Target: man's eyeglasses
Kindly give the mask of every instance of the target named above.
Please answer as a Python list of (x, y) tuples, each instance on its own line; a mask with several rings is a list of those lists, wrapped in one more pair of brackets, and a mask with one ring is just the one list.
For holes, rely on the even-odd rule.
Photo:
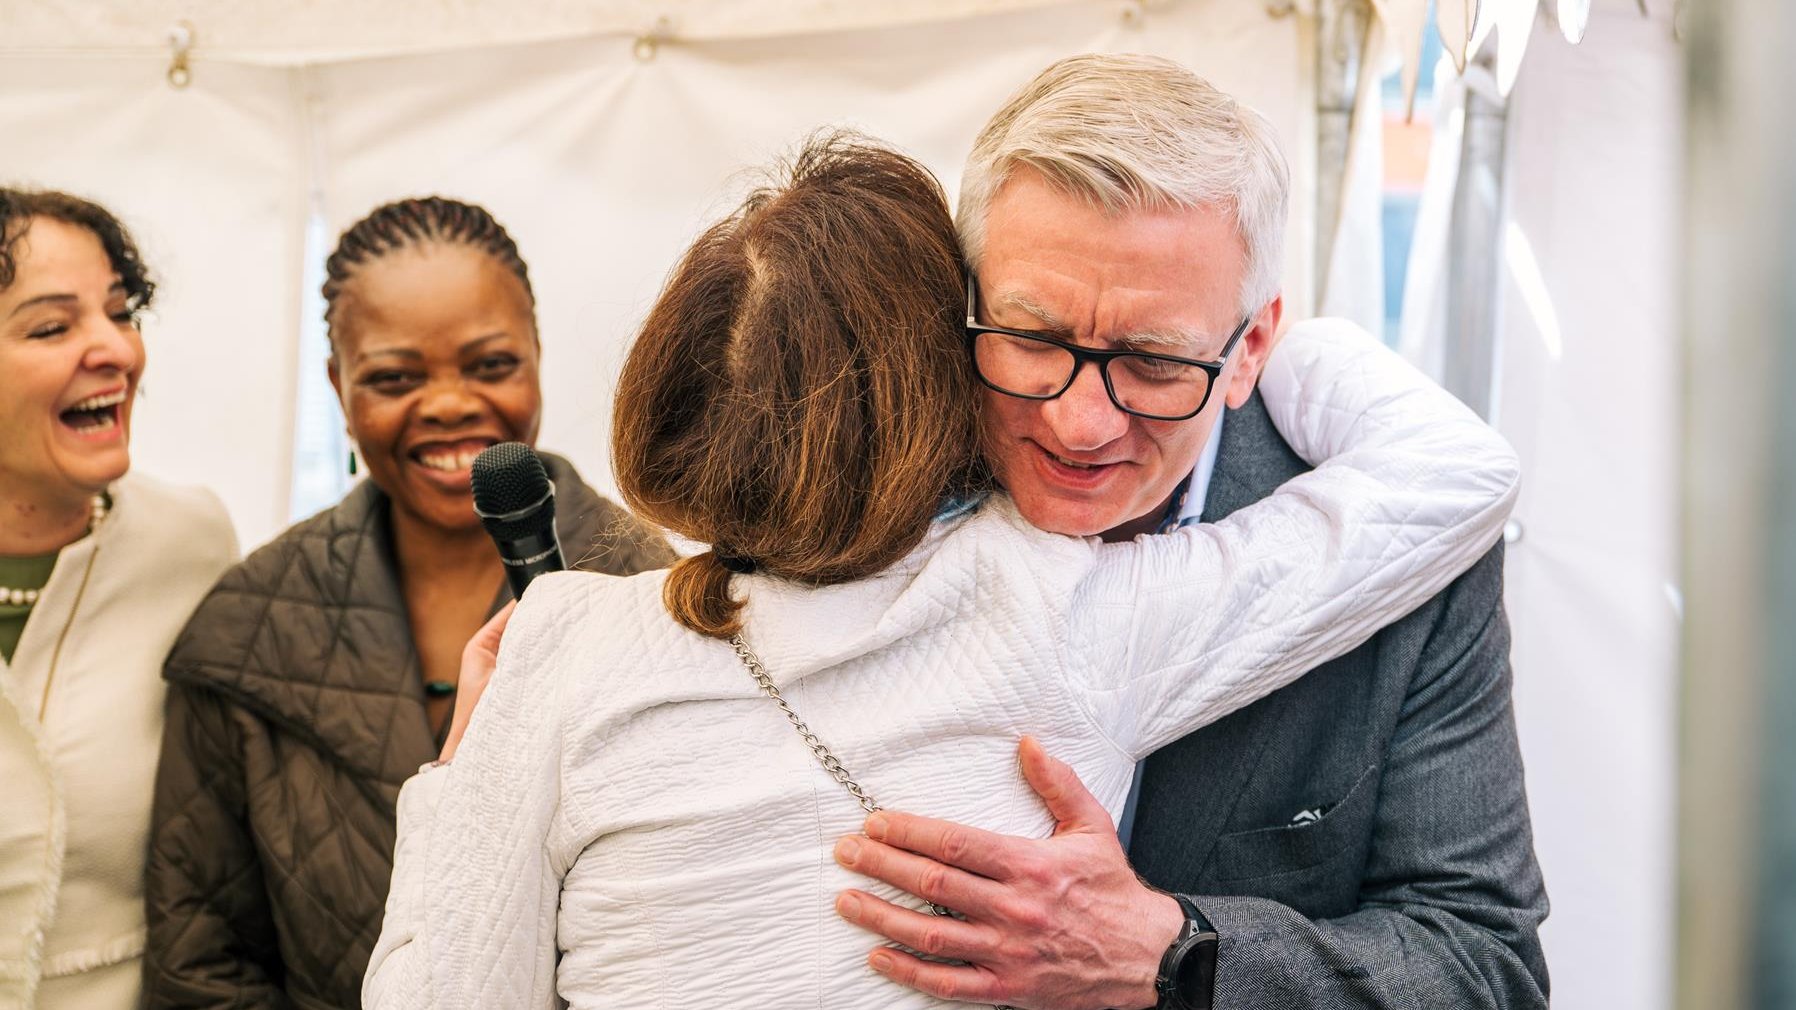
[(1192, 418), (1203, 410), (1226, 361), (1250, 325), (1252, 317), (1243, 318), (1214, 361), (1201, 361), (1172, 355), (1130, 350), (1097, 350), (1062, 341), (1039, 333), (984, 325), (977, 322), (977, 286), (970, 270), (966, 280), (966, 337), (978, 378), (983, 384), (1000, 393), (1030, 400), (1051, 400), (1063, 394), (1073, 383), (1081, 366), (1090, 361), (1098, 367), (1110, 400), (1120, 411), (1146, 419), (1174, 421)]

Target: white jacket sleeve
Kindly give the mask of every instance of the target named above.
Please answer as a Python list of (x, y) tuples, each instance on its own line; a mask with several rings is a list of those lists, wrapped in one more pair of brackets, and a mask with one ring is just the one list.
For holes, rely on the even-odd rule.
[(1314, 667), (1349, 651), (1441, 590), (1495, 544), (1516, 498), (1520, 465), (1508, 444), (1473, 413), (1358, 326), (1339, 320), (1316, 320), (1293, 327), (1268, 362), (1259, 384), (1270, 416), (1294, 451), (1316, 467), (1225, 520), (1100, 548), (1095, 569), (1075, 593), (1069, 630), (1070, 674), (1099, 728), (1136, 759), (1283, 686)]
[(562, 682), (552, 658), (557, 628), (573, 625), (569, 589), (587, 575), (546, 576), (533, 583), (507, 628), (496, 669), (451, 764), (415, 775), (401, 791), (394, 871), (383, 924), (362, 987), (366, 1010), (456, 1010), (497, 1007), (549, 1010), (563, 1005), (556, 993), (556, 919), (561, 883), (567, 871), (560, 797)]

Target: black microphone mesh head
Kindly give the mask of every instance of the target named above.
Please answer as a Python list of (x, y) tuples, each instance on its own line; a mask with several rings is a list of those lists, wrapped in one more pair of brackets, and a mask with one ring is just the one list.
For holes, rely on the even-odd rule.
[(552, 490), (549, 479), (542, 462), (529, 447), (519, 442), (507, 442), (494, 445), (479, 453), (471, 467), (471, 483), (476, 509), (484, 515), (497, 516), (515, 512), (538, 502)]

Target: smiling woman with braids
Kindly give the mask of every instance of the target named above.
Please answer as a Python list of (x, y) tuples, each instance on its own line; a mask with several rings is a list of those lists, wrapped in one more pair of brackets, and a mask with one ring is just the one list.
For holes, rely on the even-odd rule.
[(146, 356), (137, 320), (155, 291), (129, 234), (106, 208), (65, 194), (0, 189), (0, 1006), (48, 1010), (133, 1010), (137, 1005), (144, 943), (143, 848), (150, 817), (152, 773), (162, 728), (161, 661), (191, 610), (237, 553), (232, 529), (216, 497), (129, 473), (131, 419)]
[[(150, 943), (145, 980), (149, 1007), (356, 1007), (362, 973), (381, 923), (394, 835), (394, 804), (400, 783), (436, 754), (452, 708), (461, 649), (508, 595), (498, 554), (472, 511), (469, 466), (477, 452), (500, 441), (534, 442), (539, 426), (538, 343), (529, 275), (512, 239), (484, 208), (434, 197), (383, 205), (347, 231), (328, 261), (324, 293), (331, 346), (328, 371), (368, 478), (336, 506), (293, 527), (228, 573), (195, 614), (168, 660), (169, 724), (157, 784), (147, 891)], [(557, 492), (559, 533), (570, 558), (593, 570), (627, 575), (671, 560), (663, 542), (586, 486), (564, 459), (544, 457)]]

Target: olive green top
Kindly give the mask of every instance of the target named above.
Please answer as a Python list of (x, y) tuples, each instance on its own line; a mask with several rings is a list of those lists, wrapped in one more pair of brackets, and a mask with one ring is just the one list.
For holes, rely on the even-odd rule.
[[(41, 589), (49, 582), (59, 551), (43, 555), (23, 557), (0, 556), (0, 587), (7, 589)], [(35, 609), (33, 605), (14, 606), (8, 599), (0, 599), (0, 656), (10, 663), (30, 614)]]

